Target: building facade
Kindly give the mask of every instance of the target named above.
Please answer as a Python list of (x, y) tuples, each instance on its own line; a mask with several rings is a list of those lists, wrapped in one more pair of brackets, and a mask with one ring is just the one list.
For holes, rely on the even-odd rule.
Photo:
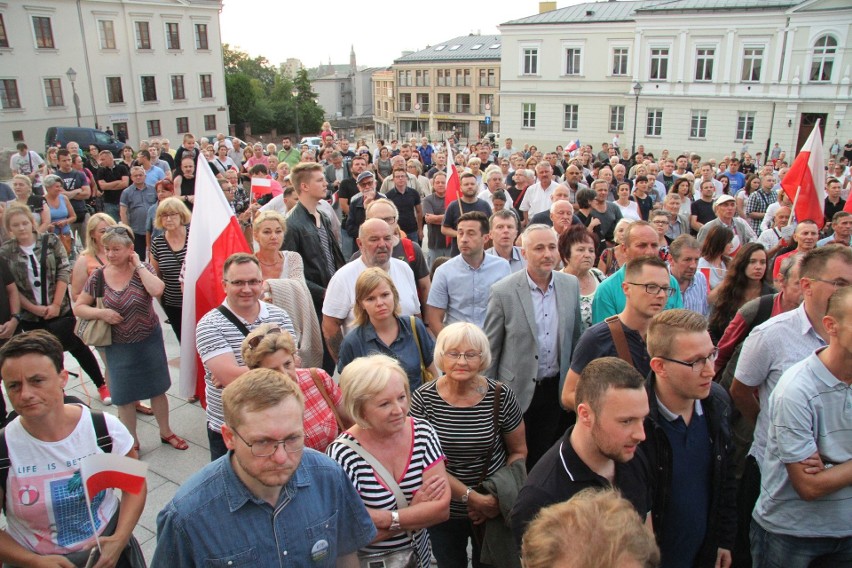
[(643, 0), (588, 3), (537, 14), (500, 25), (502, 41), (502, 136), (548, 148), (578, 139), (597, 148), (619, 135), (621, 148), (631, 148), (634, 143), (657, 153), (664, 148), (715, 156), (747, 148), (753, 154), (777, 143), (791, 156), (803, 143), (818, 119), (827, 145), (852, 138), (852, 122), (846, 114), (852, 102), (850, 34), (852, 30), (852, 4), (842, 0)]
[(219, 21), (220, 0), (81, 0), (77, 2), (58, 0), (34, 0), (30, 2), (0, 2), (0, 147), (13, 147), (17, 141), (26, 141), (33, 149), (43, 150), (45, 133), (49, 126), (80, 126), (126, 131), (129, 143), (135, 146), (139, 140), (157, 135), (177, 140), (186, 132), (206, 136), (229, 129)]
[(373, 128), (373, 107), (371, 79), (374, 68), (361, 68), (357, 66), (355, 51), (353, 46), (350, 53), (350, 62), (348, 66), (340, 65), (320, 65), (314, 72), (311, 81), (311, 88), (317, 95), (317, 102), (325, 110), (325, 117), (337, 130), (350, 131), (350, 136), (355, 129)]

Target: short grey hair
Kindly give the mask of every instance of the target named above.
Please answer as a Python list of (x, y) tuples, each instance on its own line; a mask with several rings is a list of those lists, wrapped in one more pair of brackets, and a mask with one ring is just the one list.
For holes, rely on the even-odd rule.
[(522, 240), (522, 248), (526, 248), (528, 239), (528, 235), (534, 232), (541, 231), (547, 231), (551, 232), (554, 236), (558, 238), (556, 232), (552, 227), (542, 223), (535, 223), (537, 224), (532, 224), (527, 227), (522, 234), (521, 238)]
[(62, 178), (56, 175), (52, 174), (46, 176), (43, 181), (43, 184), (45, 188), (51, 187), (57, 183), (63, 184)]

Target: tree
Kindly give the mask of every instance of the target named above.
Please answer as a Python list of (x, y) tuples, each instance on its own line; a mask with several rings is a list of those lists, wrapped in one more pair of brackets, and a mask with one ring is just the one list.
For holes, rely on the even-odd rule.
[(233, 49), (227, 44), (223, 44), (223, 56), (225, 71), (226, 75), (243, 73), (247, 75), (251, 78), (259, 80), (267, 88), (271, 88), (278, 73), (275, 67), (271, 65), (265, 57), (261, 56), (250, 58), (248, 54), (238, 49)]
[(319, 133), (324, 120), (325, 112), (317, 102), (317, 94), (311, 90), (311, 86), (307, 74), (307, 70), (302, 67), (297, 73), (294, 83), (297, 91), (300, 128), (301, 132), (314, 132)]

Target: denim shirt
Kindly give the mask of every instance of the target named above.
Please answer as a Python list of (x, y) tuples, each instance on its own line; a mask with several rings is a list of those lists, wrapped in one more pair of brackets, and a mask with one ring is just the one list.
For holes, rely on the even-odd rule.
[(275, 508), (252, 494), (237, 476), (231, 463), (232, 452), (207, 465), (188, 480), (159, 514), (157, 520), (157, 546), (151, 566), (270, 567), (334, 567), (338, 557), (353, 553), (373, 540), (376, 530), (358, 494), (340, 466), (321, 453), (305, 447), (299, 467), (282, 490)]

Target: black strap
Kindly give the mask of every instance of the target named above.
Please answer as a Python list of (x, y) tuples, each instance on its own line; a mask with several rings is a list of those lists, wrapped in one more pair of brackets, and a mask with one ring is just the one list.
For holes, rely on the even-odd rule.
[(216, 309), (227, 319), (245, 336), (246, 336), (250, 333), (248, 329), (239, 319), (236, 315), (223, 305), (219, 305)]
[(497, 381), (495, 386), (494, 399), (492, 410), (492, 422), (497, 440), (490, 445), (484, 467), (476, 484), (475, 487), (479, 487), (485, 479), (492, 459), (494, 454), (496, 444), (502, 443), (499, 424), (499, 415), (501, 400), (502, 388), (503, 386), (501, 382)]
[(746, 337), (756, 327), (766, 321), (770, 318), (775, 298), (775, 294), (767, 294), (759, 298), (758, 309), (753, 320), (749, 325), (745, 334)]
[(41, 278), (41, 306), (48, 306), (47, 297), (47, 289), (48, 285), (47, 272), (47, 252), (49, 237), (49, 233), (45, 233), (42, 237), (40, 258)]

